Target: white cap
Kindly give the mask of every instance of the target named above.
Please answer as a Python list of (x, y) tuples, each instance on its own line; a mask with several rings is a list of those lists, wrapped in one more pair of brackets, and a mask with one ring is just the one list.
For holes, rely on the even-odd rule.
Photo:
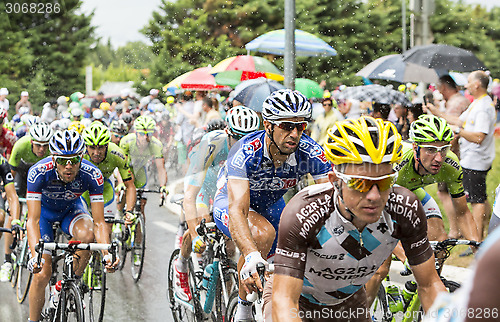
[(61, 96), (57, 98), (57, 103), (60, 105), (67, 105), (67, 100), (65, 96)]
[(86, 96), (84, 94), (80, 92), (76, 92), (78, 99), (82, 99), (82, 98)]
[(8, 95), (9, 93), (7, 88), (0, 88), (0, 95)]
[(80, 108), (80, 104), (77, 102), (72, 102), (69, 104), (69, 108), (71, 109)]
[(93, 111), (92, 115), (94, 119), (98, 119), (99, 120), (103, 118), (104, 117), (104, 113), (101, 109), (97, 109)]
[(159, 90), (157, 89), (151, 89), (149, 93), (150, 95), (155, 96), (159, 94)]
[(22, 91), (21, 93), (21, 97), (24, 96), (29, 96), (29, 93), (26, 91)]
[(76, 107), (71, 109), (71, 114), (76, 117), (77, 116), (81, 116), (83, 115), (83, 111), (80, 107)]

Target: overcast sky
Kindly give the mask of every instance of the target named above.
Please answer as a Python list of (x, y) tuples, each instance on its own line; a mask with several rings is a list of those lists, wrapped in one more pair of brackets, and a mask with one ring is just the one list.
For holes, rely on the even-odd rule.
[[(88, 14), (95, 9), (95, 13), (92, 22), (97, 28), (96, 32), (98, 36), (102, 37), (105, 43), (109, 37), (112, 43), (115, 48), (126, 44), (126, 42), (139, 40), (149, 43), (148, 39), (138, 31), (145, 26), (152, 17), (152, 12), (158, 9), (161, 4), (161, 0), (83, 0), (82, 10)], [(500, 0), (465, 0), (466, 3), (477, 3), (487, 7), (500, 6)]]

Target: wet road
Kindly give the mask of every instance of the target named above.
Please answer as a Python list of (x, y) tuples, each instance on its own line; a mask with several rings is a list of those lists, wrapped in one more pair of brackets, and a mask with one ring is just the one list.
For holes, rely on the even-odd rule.
[[(144, 269), (140, 281), (136, 284), (131, 277), (130, 268), (130, 256), (127, 257), (126, 265), (122, 271), (107, 275), (108, 288), (104, 321), (173, 321), (166, 296), (168, 261), (173, 250), (175, 233), (177, 229), (178, 216), (167, 209), (158, 207), (159, 201), (158, 195), (149, 194), (146, 209), (146, 227), (147, 237), (145, 263)], [(11, 288), (10, 283), (0, 283), (0, 322), (7, 321), (26, 321), (28, 317), (28, 298), (23, 305), (18, 304), (15, 295), (15, 290)], [(0, 247), (3, 251), (3, 237)], [(3, 255), (1, 257), (3, 263)]]

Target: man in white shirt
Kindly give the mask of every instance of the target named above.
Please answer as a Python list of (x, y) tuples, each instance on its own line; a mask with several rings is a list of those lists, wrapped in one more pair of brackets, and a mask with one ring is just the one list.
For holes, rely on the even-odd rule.
[(486, 176), (492, 165), (495, 155), (494, 131), (496, 118), (494, 104), (487, 92), (489, 81), (488, 75), (482, 71), (474, 71), (468, 77), (468, 82), (465, 86), (474, 99), (465, 112), (458, 117), (440, 112), (434, 107), (429, 105), (428, 106), (432, 113), (438, 116), (445, 118), (452, 127), (456, 135), (460, 137), (459, 141), (460, 147), (460, 161), (463, 171), (463, 182), (468, 202), (472, 204), (472, 213), (482, 239), (484, 225), (490, 214), (491, 210), (491, 206), (487, 200), (486, 187)]

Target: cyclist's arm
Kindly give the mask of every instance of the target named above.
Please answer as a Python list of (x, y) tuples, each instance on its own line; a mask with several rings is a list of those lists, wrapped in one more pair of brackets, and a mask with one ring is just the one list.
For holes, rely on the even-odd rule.
[(133, 208), (136, 202), (136, 188), (135, 186), (133, 177), (129, 180), (124, 181), (124, 184), (126, 188), (126, 193), (125, 197), (126, 199), (127, 211), (133, 211)]
[(40, 219), (41, 207), (41, 200), (35, 200), (28, 198), (27, 202), (28, 212), (27, 229), (28, 241), (30, 246), (31, 254), (32, 256), (36, 256), (35, 246), (36, 246), (41, 236), (39, 224)]
[[(109, 235), (110, 237), (109, 225), (106, 224), (104, 218), (104, 201), (92, 201), (92, 195), (91, 197), (91, 210), (94, 223), (94, 229), (96, 241), (99, 243), (109, 244), (110, 240)], [(103, 250), (103, 254), (105, 255), (109, 252), (107, 250)]]
[(327, 176), (326, 178), (324, 178), (316, 179), (315, 182), (316, 184), (320, 184), (329, 182), (329, 180)]
[(477, 227), (474, 223), (473, 217), (467, 205), (466, 196), (464, 195), (457, 198), (452, 198), (452, 202), (454, 207), (457, 218), (457, 222), (460, 231), (465, 238), (470, 240), (479, 241), (479, 235)]
[(227, 184), (229, 205), (229, 228), (234, 241), (235, 241), (243, 256), (245, 257), (249, 254), (258, 250), (252, 237), (247, 218), (248, 217), (250, 202), (250, 194), (249, 181), (242, 179), (229, 179)]
[(299, 300), (302, 289), (303, 279), (301, 279), (291, 276), (279, 274), (274, 274), (272, 297), (272, 320), (276, 322), (283, 321), (301, 321), (298, 313), (299, 311)]
[(20, 215), (20, 206), (18, 196), (16, 192), (15, 187), (13, 183), (10, 183), (4, 186), (4, 187), (7, 197), (8, 203), (9, 201), (10, 214), (12, 217), (12, 219), (19, 219)]
[(433, 303), (437, 295), (441, 292), (446, 292), (446, 289), (438, 275), (435, 267), (435, 263), (434, 256), (432, 256), (424, 262), (420, 264), (411, 266), (412, 271), (414, 275), (418, 285), (418, 293), (424, 310), (426, 313)]
[(165, 162), (163, 157), (159, 158), (156, 158), (155, 161), (156, 166), (158, 174), (158, 177), (160, 181), (160, 186), (166, 186), (168, 180), (167, 173), (165, 169)]
[(199, 222), (201, 218), (198, 218), (196, 207), (196, 199), (198, 194), (201, 189), (201, 187), (196, 186), (192, 185), (188, 185), (185, 192), (183, 206), (185, 214), (186, 221), (188, 225), (188, 229), (190, 234), (193, 241), (198, 235), (195, 229)]

